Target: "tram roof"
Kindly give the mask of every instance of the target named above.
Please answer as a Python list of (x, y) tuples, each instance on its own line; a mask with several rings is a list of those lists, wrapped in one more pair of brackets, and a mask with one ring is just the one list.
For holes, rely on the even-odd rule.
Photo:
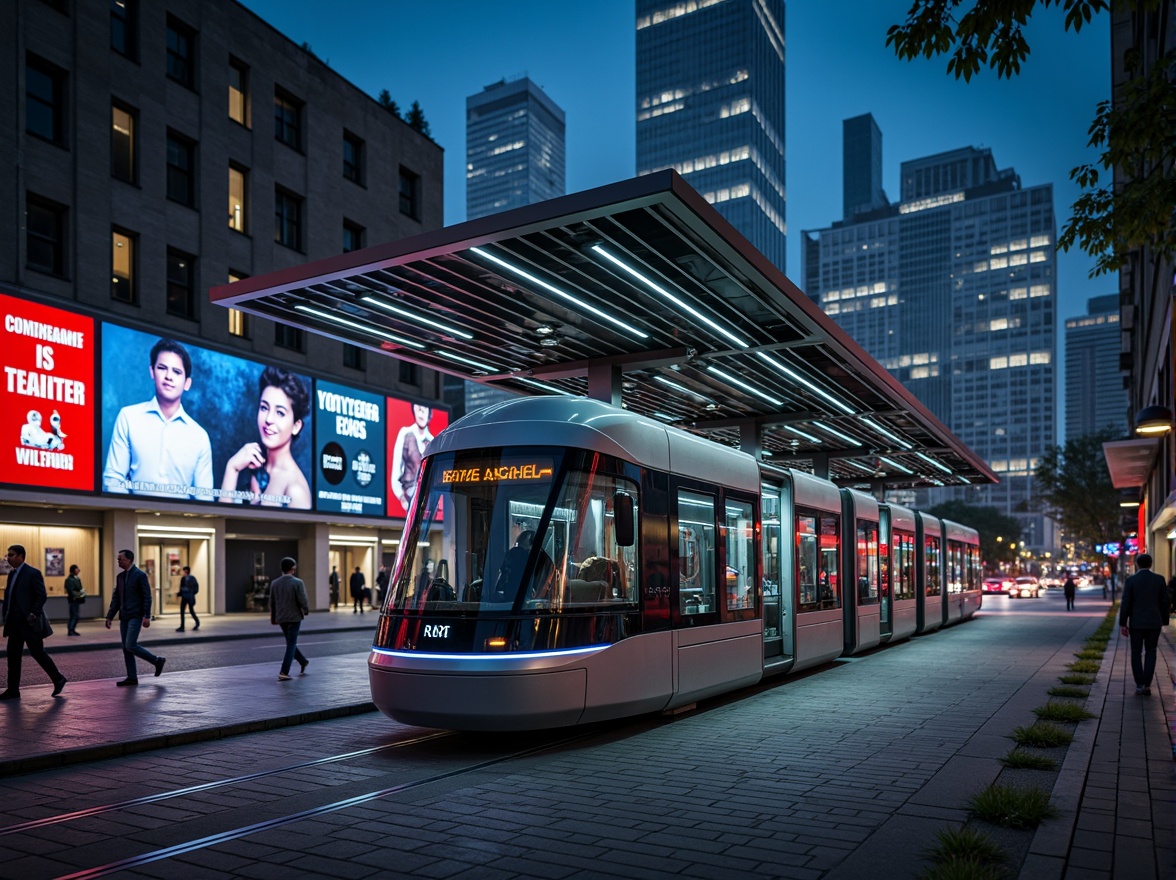
[(839, 484), (903, 487), (997, 482), (983, 461), (760, 253), (676, 172), (668, 170), (213, 288), (212, 302), (312, 331), (455, 376), (526, 395), (555, 394), (619, 398), (624, 407), (731, 445), (769, 454), (771, 462), (804, 470), (824, 469)]

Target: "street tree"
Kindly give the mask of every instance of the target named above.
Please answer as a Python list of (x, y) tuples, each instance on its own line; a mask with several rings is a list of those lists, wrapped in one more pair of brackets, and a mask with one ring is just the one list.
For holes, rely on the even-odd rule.
[(431, 138), (431, 134), (430, 127), (418, 102), (414, 100), (413, 104), (405, 117), (405, 120), (411, 128), (425, 136)]
[(946, 501), (929, 508), (927, 514), (967, 525), (978, 531), (982, 561), (989, 565), (1014, 562), (1016, 556), (1016, 547), (1022, 536), (1021, 522), (1015, 518), (1002, 513), (994, 507), (970, 504), (959, 501)]
[(1105, 429), (1099, 432), (1068, 439), (1064, 445), (1048, 447), (1034, 473), (1036, 487), (1046, 513), (1059, 524), (1074, 541), (1086, 546), (1088, 554), (1093, 554), (1095, 546), (1118, 541), (1122, 538), (1121, 517), (1117, 492), (1112, 483), (1103, 452), (1103, 443), (1120, 437), (1114, 429)]
[[(1172, 207), (1176, 202), (1176, 94), (1171, 77), (1176, 67), (1176, 47), (1164, 46), (1164, 28), (1160, 25), (1160, 61), (1148, 69), (1138, 51), (1127, 52), (1121, 61), (1128, 78), (1113, 99), (1099, 103), (1090, 129), (1088, 145), (1100, 151), (1098, 163), (1076, 166), (1069, 174), (1082, 190), (1057, 245), (1064, 251), (1076, 246), (1096, 260), (1091, 276), (1115, 271), (1128, 264), (1132, 251), (1147, 248), (1158, 265), (1176, 257), (1176, 226)], [(1002, 79), (1017, 76), (1031, 49), (1023, 31), (1036, 8), (1058, 6), (1064, 10), (1064, 30), (1078, 32), (1096, 16), (1121, 11), (1149, 12), (1163, 9), (1167, 0), (914, 0), (904, 23), (889, 28), (886, 41), (903, 61), (949, 55), (947, 73), (967, 82), (986, 64)], [(1111, 179), (1118, 168), (1120, 180)], [(1157, 276), (1151, 284), (1165, 283)]]

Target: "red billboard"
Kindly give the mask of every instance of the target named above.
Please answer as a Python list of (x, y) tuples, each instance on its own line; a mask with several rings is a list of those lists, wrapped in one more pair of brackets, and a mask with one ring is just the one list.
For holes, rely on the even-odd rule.
[[(388, 515), (392, 517), (406, 517), (416, 491), (421, 461), (431, 440), (448, 425), (448, 413), (427, 406), (389, 397), (387, 403), (388, 470), (390, 477), (390, 491), (388, 497)], [(439, 508), (437, 518), (442, 515)]]
[(4, 331), (0, 354), (5, 376), (0, 387), (0, 426), (0, 454), (7, 463), (3, 481), (20, 485), (94, 491), (95, 322), (90, 318), (0, 294), (0, 314)]

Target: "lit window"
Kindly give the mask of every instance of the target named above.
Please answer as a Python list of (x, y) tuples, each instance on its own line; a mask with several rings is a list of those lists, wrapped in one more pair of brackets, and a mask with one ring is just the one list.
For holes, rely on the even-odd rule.
[(132, 112), (117, 105), (112, 105), (111, 156), (111, 173), (115, 178), (130, 183), (136, 183), (135, 148), (135, 118)]
[(228, 95), (229, 118), (234, 121), (244, 126), (249, 127), (248, 110), (248, 66), (236, 60), (230, 60)]
[(989, 325), (989, 331), (1000, 331), (1008, 329), (1008, 320), (1004, 318), (1000, 319), (996, 319), (991, 321)]
[(1051, 353), (1048, 351), (1038, 351), (1030, 353), (1030, 364), (1049, 364), (1051, 361)]
[(1039, 284), (1037, 285), (1032, 285), (1029, 290), (1029, 295), (1033, 298), (1050, 296), (1050, 286), (1047, 284)]
[(132, 304), (136, 303), (137, 297), (134, 281), (134, 239), (132, 235), (115, 229), (112, 233), (112, 268), (111, 297), (116, 300)]
[(1030, 263), (1035, 263), (1044, 262), (1048, 259), (1046, 251), (1037, 250), (1030, 253)]
[(1008, 357), (1002, 356), (990, 358), (989, 368), (992, 370), (1005, 369), (1009, 366), (1009, 361)]
[(229, 185), (228, 224), (231, 229), (242, 233), (246, 233), (246, 171), (230, 165), (229, 172)]
[(1009, 300), (1019, 300), (1028, 298), (1028, 292), (1027, 288), (1021, 287), (1016, 288), (1009, 289)]
[(1044, 247), (1050, 245), (1051, 241), (1051, 237), (1048, 235), (1036, 235), (1031, 237), (1030, 242), (1030, 247)]

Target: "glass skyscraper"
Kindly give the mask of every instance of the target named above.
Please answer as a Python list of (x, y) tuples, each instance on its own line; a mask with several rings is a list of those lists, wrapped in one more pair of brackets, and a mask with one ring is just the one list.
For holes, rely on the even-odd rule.
[(1108, 428), (1117, 429), (1124, 438), (1128, 432), (1128, 398), (1120, 370), (1120, 304), (1118, 293), (1088, 299), (1087, 314), (1065, 320), (1065, 367), (1066, 387), (1065, 434), (1067, 440)]
[(565, 195), (565, 113), (527, 76), (493, 84), (466, 99), (467, 150), (466, 187), (467, 219), (472, 219)]
[(780, 270), (785, 270), (786, 231), (785, 214), (785, 3), (780, 0), (636, 0), (636, 154), (638, 175), (673, 167)]
[[(1054, 549), (1054, 525), (1036, 510), (1032, 474), (1046, 448), (1057, 442), (1056, 271), (1056, 228), (1051, 184), (1024, 188), (1013, 169), (998, 170), (990, 150), (968, 147), (901, 164), (901, 199), (896, 205), (857, 202), (862, 208), (825, 229), (804, 232), (804, 290), (844, 329), (990, 465), (1002, 482), (992, 486), (920, 491), (917, 502), (922, 506), (951, 498), (994, 507), (1022, 521), (1024, 542), (1039, 550)], [(881, 158), (870, 150), (845, 150), (865, 167), (845, 168), (845, 181), (870, 179), (870, 164)]]

